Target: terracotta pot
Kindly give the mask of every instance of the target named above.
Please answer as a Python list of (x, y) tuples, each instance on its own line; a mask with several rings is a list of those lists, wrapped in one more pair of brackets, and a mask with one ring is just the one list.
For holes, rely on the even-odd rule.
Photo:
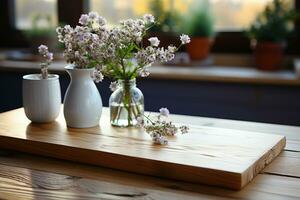
[(257, 68), (263, 70), (272, 71), (281, 69), (282, 60), (283, 60), (284, 49), (284, 45), (283, 43), (265, 42), (258, 42), (255, 46), (254, 55), (255, 53), (255, 61)]
[(210, 52), (210, 51), (212, 44), (212, 39), (210, 38), (202, 38), (198, 37), (200, 38), (192, 38), (190, 43), (188, 45), (187, 43), (187, 48), (189, 55), (192, 60), (201, 60), (207, 58)]

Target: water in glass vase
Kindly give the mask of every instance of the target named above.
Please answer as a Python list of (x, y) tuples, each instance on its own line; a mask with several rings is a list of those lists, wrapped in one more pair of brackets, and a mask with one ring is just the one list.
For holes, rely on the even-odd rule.
[(130, 107), (131, 107), (128, 112), (128, 108), (122, 103), (123, 104), (116, 104), (116, 103), (110, 106), (111, 121), (111, 124), (115, 126), (119, 126), (124, 127), (133, 126), (137, 125), (137, 117), (139, 117), (144, 111), (144, 105), (142, 104), (131, 104)]
[(109, 103), (110, 107), (110, 120), (112, 125), (122, 127), (126, 127), (133, 126), (137, 125), (137, 118), (143, 116), (144, 110), (144, 98), (142, 92), (137, 88), (135, 83), (135, 79), (131, 80), (119, 80), (118, 83), (118, 87), (116, 91), (114, 91), (110, 97)]

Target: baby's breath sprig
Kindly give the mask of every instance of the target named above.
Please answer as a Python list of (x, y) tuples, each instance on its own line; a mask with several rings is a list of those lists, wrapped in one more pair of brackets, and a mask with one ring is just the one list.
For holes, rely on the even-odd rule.
[[(180, 131), (181, 134), (185, 134), (188, 133), (189, 128), (188, 127), (184, 125), (179, 127), (175, 126), (171, 121), (167, 121), (170, 113), (168, 109), (166, 108), (161, 108), (159, 111), (161, 112), (156, 116), (156, 120), (151, 120), (150, 116), (146, 116), (146, 115), (138, 117), (138, 126), (145, 129), (146, 132), (150, 135), (152, 139), (155, 144), (165, 145), (168, 144), (167, 136), (174, 136)], [(146, 118), (146, 120), (143, 119)]]
[(51, 63), (52, 63), (53, 59), (53, 53), (49, 52), (48, 47), (45, 45), (41, 45), (38, 47), (38, 51), (41, 56), (42, 54), (43, 60), (44, 58), (43, 63), (42, 61), (40, 65), (41, 67), (41, 75), (42, 79), (47, 79), (48, 77), (48, 68)]

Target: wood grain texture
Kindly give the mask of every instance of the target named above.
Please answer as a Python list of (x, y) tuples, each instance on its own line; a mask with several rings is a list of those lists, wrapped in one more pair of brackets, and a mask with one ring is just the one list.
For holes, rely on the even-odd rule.
[(263, 173), (269, 174), (273, 174), (282, 176), (286, 176), (298, 178), (300, 182), (300, 152), (296, 152), (284, 151), (273, 161), (271, 165), (267, 166), (263, 171)]
[(300, 127), (296, 126), (281, 125), (277, 124), (273, 124), (254, 122), (242, 121), (236, 120), (222, 119), (214, 118), (200, 117), (186, 116), (182, 117), (182, 115), (172, 115), (173, 120), (178, 123), (188, 123), (206, 127), (212, 127), (216, 128), (240, 130), (249, 132), (249, 134), (252, 132), (259, 132), (267, 134), (274, 134), (283, 135), (287, 138), (287, 143), (285, 149), (291, 151), (296, 151), (300, 152)]
[(26, 118), (22, 109), (12, 111), (0, 114), (0, 144), (2, 148), (10, 149), (33, 153), (47, 156), (76, 161), (122, 170), (161, 177), (165, 177), (184, 181), (214, 185), (235, 189), (240, 189), (248, 183), (268, 164), (281, 152), (285, 145), (285, 137), (280, 135), (266, 134), (254, 132), (190, 125), (191, 130), (189, 134), (171, 138), (169, 146), (161, 146), (153, 145), (149, 136), (141, 130), (135, 128), (127, 129), (110, 127), (108, 111), (105, 109), (100, 123), (100, 127), (96, 127), (87, 129), (74, 129), (66, 128), (62, 114), (56, 122), (47, 124), (36, 124), (30, 123)]
[[(78, 177), (32, 170), (14, 167), (9, 167), (4, 165), (0, 165), (0, 197), (7, 199), (81, 199), (107, 199), (105, 200), (114, 199), (168, 199), (172, 198), (183, 199), (181, 198), (198, 199), (195, 194), (182, 192), (172, 193), (169, 191), (150, 190), (142, 187), (135, 187), (111, 183), (107, 181), (99, 181)], [(201, 195), (204, 197), (207, 195)]]
[[(110, 174), (111, 171), (115, 175), (121, 171), (112, 170), (105, 168), (100, 168), (73, 162), (71, 161), (64, 161), (52, 158), (33, 155), (25, 153), (10, 151), (12, 150), (6, 150), (0, 149), (0, 164), (27, 168), (40, 170), (77, 176), (81, 176), (89, 178), (96, 177), (98, 173), (94, 174), (95, 171), (99, 170), (103, 172), (103, 174)], [(283, 151), (274, 161), (258, 174), (267, 174), (299, 178), (300, 183), (300, 152), (295, 152)], [(130, 174), (128, 173), (122, 172), (121, 174)], [(74, 171), (77, 174), (73, 174)]]
[[(94, 166), (64, 161), (14, 152), (4, 152), (0, 150), (0, 199), (149, 199), (153, 200), (166, 199), (234, 199), (262, 199), (267, 200), (296, 199), (300, 199), (300, 179), (288, 177), (264, 174), (260, 174), (246, 187), (242, 190), (236, 191), (213, 187), (169, 180), (127, 173)], [(109, 193), (109, 196), (104, 195)]]

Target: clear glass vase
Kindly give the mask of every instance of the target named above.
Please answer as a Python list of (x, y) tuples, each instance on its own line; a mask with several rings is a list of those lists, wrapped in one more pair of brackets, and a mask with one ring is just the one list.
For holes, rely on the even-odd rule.
[(130, 80), (118, 80), (118, 86), (116, 90), (112, 93), (109, 100), (110, 112), (110, 120), (112, 125), (120, 127), (127, 127), (134, 126), (138, 124), (137, 118), (141, 116), (142, 117), (144, 113), (144, 97), (142, 93), (136, 86), (136, 79)]

